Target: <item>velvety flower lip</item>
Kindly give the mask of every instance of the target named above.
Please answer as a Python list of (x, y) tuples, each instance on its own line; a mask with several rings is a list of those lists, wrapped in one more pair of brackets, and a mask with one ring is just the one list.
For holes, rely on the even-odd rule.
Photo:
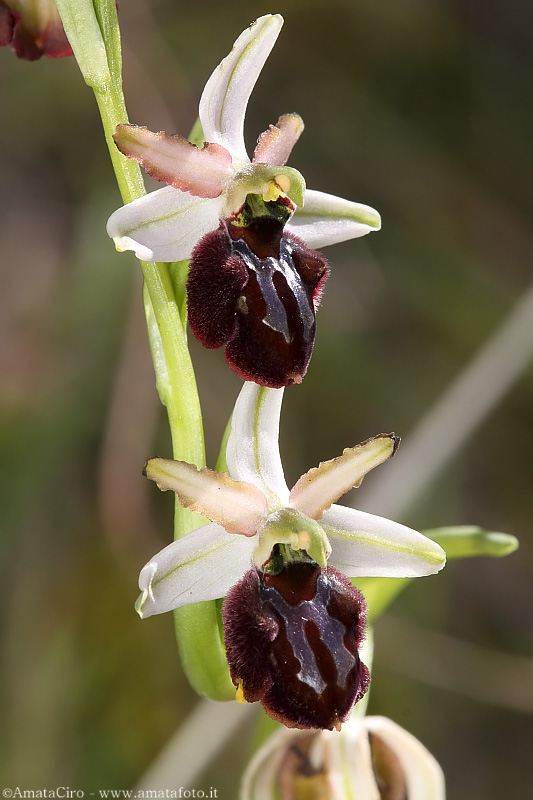
[(139, 584), (142, 593), (135, 607), (142, 618), (165, 612), (189, 603), (224, 597), (252, 566), (260, 568), (269, 560), (274, 547), (279, 544), (304, 552), (321, 567), (333, 566), (349, 577), (365, 576), (414, 577), (437, 573), (445, 564), (445, 553), (435, 542), (405, 526), (378, 516), (335, 504), (337, 499), (352, 487), (358, 486), (369, 471), (392, 456), (399, 441), (393, 434), (382, 434), (344, 451), (340, 457), (324, 462), (301, 477), (290, 492), (286, 484), (278, 446), (279, 422), (283, 389), (266, 389), (253, 383), (245, 383), (236, 404), (226, 452), (229, 476), (205, 468), (201, 470), (187, 463), (157, 458), (148, 460), (144, 473), (164, 490), (171, 489), (177, 493), (182, 505), (200, 512), (212, 522), (173, 542), (152, 558), (140, 573)]
[(329, 566), (325, 568), (303, 561), (291, 562), (280, 568), (278, 553), (266, 570), (251, 569), (229, 592), (222, 609), (226, 655), (238, 701), (259, 702), (270, 717), (291, 728), (340, 730), (354, 706), (366, 693), (370, 680), (370, 673), (360, 656), (365, 632), (367, 604), (361, 592), (340, 572)]
[(18, 57), (29, 61), (37, 60), (43, 55), (53, 58), (59, 58), (72, 55), (72, 50), (65, 34), (61, 20), (55, 4), (53, 0), (0, 0), (0, 46), (10, 45)]
[(240, 800), (275, 800), (284, 786), (298, 787), (301, 796), (320, 797), (326, 800), (348, 800), (353, 797), (362, 800), (377, 800), (384, 797), (418, 800), (445, 800), (445, 783), (442, 769), (432, 754), (411, 734), (390, 719), (380, 716), (359, 717), (352, 715), (340, 733), (326, 731), (309, 732), (280, 729), (267, 740), (254, 756), (244, 773), (241, 786)]
[(199, 105), (199, 116), (206, 144), (200, 149), (179, 136), (152, 132), (142, 127), (119, 124), (115, 137), (116, 144), (124, 154), (139, 161), (148, 172), (168, 185), (117, 210), (108, 220), (107, 229), (119, 250), (133, 250), (140, 259), (152, 261), (178, 261), (188, 259), (198, 241), (206, 234), (217, 229), (220, 219), (227, 219), (241, 208), (247, 195), (258, 194), (274, 200), (281, 193), (289, 197), (297, 208), (286, 228), (313, 248), (364, 235), (380, 228), (380, 215), (370, 207), (306, 188), (304, 179), (298, 171), (285, 165), (303, 129), (303, 123), (298, 114), (286, 114), (260, 136), (251, 161), (246, 151), (243, 132), (245, 114), (250, 94), (284, 24), (281, 15), (264, 15), (239, 36), (232, 50), (212, 74), (205, 87)]
[(300, 240), (286, 232), (286, 221), (291, 212), (292, 205), (287, 197), (265, 202), (262, 197), (250, 195), (234, 220), (221, 222), (218, 229), (205, 235), (193, 250), (186, 286), (187, 294), (188, 323), (193, 334), (205, 348), (214, 349), (225, 345), (225, 361), (244, 380), (275, 388), (301, 382), (306, 372), (313, 350), (316, 328), (316, 312), (329, 271), (329, 266), (322, 254), (309, 248)]

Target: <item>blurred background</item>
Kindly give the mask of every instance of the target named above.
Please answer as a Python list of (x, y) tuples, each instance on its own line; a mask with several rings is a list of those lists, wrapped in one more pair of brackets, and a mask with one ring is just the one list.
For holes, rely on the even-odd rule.
[[(299, 111), (307, 127), (290, 160), (311, 186), (372, 205), (383, 214), (383, 232), (326, 250), (333, 270), (320, 311), (315, 354), (303, 385), (286, 392), (280, 441), (289, 484), (309, 467), (378, 432), (394, 430), (405, 440), (393, 464), (379, 468), (350, 499), (378, 513), (389, 513), (420, 530), (450, 524), (477, 524), (519, 536), (521, 550), (504, 560), (476, 559), (451, 564), (440, 575), (415, 581), (376, 625), (376, 657), (370, 711), (391, 717), (421, 739), (443, 765), (451, 800), (494, 800), (530, 796), (533, 696), (532, 558), (533, 370), (525, 367), (485, 416), (477, 414), (449, 457), (418, 494), (402, 503), (401, 456), (439, 400), (531, 288), (533, 141), (531, 8), (521, 0), (500, 3), (469, 0), (285, 1), (279, 9), (260, 2), (127, 0), (120, 3), (126, 96), (131, 122), (186, 135), (194, 122), (204, 82), (240, 33), (256, 16), (273, 11), (284, 13), (285, 27), (252, 97), (245, 130), (251, 151), (258, 134), (285, 112)], [(2, 785), (33, 789), (61, 786), (91, 790), (133, 787), (197, 702), (178, 663), (171, 614), (141, 622), (133, 610), (139, 568), (171, 538), (171, 503), (140, 475), (146, 456), (171, 452), (166, 421), (155, 391), (142, 314), (140, 274), (132, 254), (117, 255), (105, 232), (106, 217), (120, 204), (92, 93), (84, 84), (73, 59), (22, 62), (5, 47), (0, 52), (0, 242), (0, 414), (2, 593)], [(226, 368), (222, 352), (204, 352), (192, 341), (211, 465), (241, 382)], [(196, 786), (218, 786), (220, 798), (236, 798), (238, 777), (250, 753), (241, 730)], [(499, 367), (473, 392), (473, 405), (499, 383)], [(465, 409), (453, 408), (439, 439), (445, 444)], [(421, 443), (415, 462), (420, 475), (433, 455)], [(396, 499), (380, 482), (396, 468)]]

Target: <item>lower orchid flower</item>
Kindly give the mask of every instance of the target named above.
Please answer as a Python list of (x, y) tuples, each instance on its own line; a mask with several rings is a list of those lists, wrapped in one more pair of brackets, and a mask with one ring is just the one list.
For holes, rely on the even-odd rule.
[(228, 596), (223, 612), (227, 653), (231, 676), (240, 701), (261, 701), (266, 713), (290, 727), (313, 728), (338, 728), (368, 686), (369, 674), (359, 657), (366, 617), (366, 601), (345, 576), (413, 577), (435, 573), (445, 565), (445, 554), (438, 544), (404, 525), (352, 508), (335, 505), (335, 500), (360, 483), (369, 471), (393, 455), (400, 441), (392, 434), (381, 434), (306, 472), (289, 492), (284, 477), (278, 446), (279, 420), (283, 390), (268, 390), (246, 382), (236, 403), (226, 454), (229, 474), (157, 457), (148, 461), (144, 473), (164, 490), (173, 489), (183, 506), (213, 520), (163, 549), (140, 571), (139, 584), (142, 593), (135, 607), (142, 618), (188, 604)]
[(259, 137), (251, 162), (247, 154), (243, 134), (245, 112), (252, 89), (284, 23), (280, 15), (264, 15), (239, 36), (233, 48), (208, 80), (199, 103), (199, 117), (205, 141), (202, 150), (180, 136), (124, 124), (117, 126), (115, 141), (122, 154), (137, 160), (149, 174), (168, 185), (130, 203), (113, 213), (106, 229), (119, 250), (132, 250), (144, 261), (179, 261), (192, 258), (187, 288), (189, 326), (198, 340), (209, 349), (226, 346), (225, 360), (241, 378), (274, 388), (301, 382), (309, 363), (315, 338), (315, 313), (329, 268), (323, 256), (311, 249), (358, 237), (380, 228), (380, 215), (370, 207), (316, 191), (307, 190), (301, 173), (285, 164), (304, 127), (302, 119), (294, 113), (284, 115)]
[(391, 720), (381, 716), (350, 718), (340, 734), (323, 731), (319, 733), (281, 730), (272, 735), (258, 751), (244, 773), (241, 787), (240, 800), (268, 800), (278, 798), (285, 800), (300, 800), (305, 797), (328, 800), (445, 800), (445, 782), (441, 767), (428, 750), (412, 735)]

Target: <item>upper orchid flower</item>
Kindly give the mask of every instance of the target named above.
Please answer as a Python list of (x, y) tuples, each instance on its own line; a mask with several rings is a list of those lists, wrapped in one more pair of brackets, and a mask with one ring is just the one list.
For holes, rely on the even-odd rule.
[(310, 249), (361, 236), (380, 227), (380, 216), (373, 208), (307, 189), (301, 173), (285, 164), (304, 127), (298, 114), (286, 114), (259, 137), (251, 162), (244, 144), (243, 127), (249, 95), (284, 23), (280, 15), (265, 15), (240, 35), (232, 50), (208, 80), (200, 101), (199, 116), (205, 141), (202, 150), (181, 137), (130, 125), (118, 125), (114, 141), (125, 156), (137, 159), (147, 172), (168, 186), (122, 207), (109, 218), (107, 230), (119, 250), (132, 249), (141, 260), (176, 261), (192, 258), (187, 288), (189, 323), (194, 334), (208, 349), (227, 345), (225, 357), (231, 368), (244, 379), (275, 387), (301, 381), (311, 356), (315, 333), (315, 310), (329, 270), (324, 257)]
[(229, 596), (223, 611), (227, 652), (231, 675), (241, 699), (261, 701), (267, 713), (292, 727), (338, 727), (367, 688), (369, 676), (358, 655), (366, 618), (366, 602), (345, 576), (414, 577), (438, 572), (445, 564), (445, 552), (434, 542), (403, 525), (354, 509), (333, 504), (343, 493), (360, 484), (365, 474), (394, 454), (399, 441), (393, 434), (376, 436), (302, 475), (290, 492), (285, 482), (278, 446), (279, 419), (283, 390), (264, 390), (249, 382), (243, 388), (235, 406), (227, 452), (229, 475), (181, 462), (156, 458), (148, 461), (145, 472), (162, 490), (174, 489), (182, 505), (213, 520), (165, 548), (143, 568), (138, 581), (142, 594), (136, 607), (142, 618), (196, 602)]
[(9, 44), (19, 58), (31, 61), (39, 59), (44, 53), (47, 57), (56, 58), (72, 55), (72, 50), (65, 34), (54, 0), (0, 0), (0, 46)]

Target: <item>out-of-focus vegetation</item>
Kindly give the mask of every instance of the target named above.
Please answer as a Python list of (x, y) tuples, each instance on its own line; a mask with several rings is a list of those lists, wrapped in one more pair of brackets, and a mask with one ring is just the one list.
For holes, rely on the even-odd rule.
[[(291, 159), (312, 186), (373, 205), (383, 214), (383, 232), (327, 250), (333, 271), (319, 315), (317, 344), (307, 379), (287, 393), (282, 426), (282, 446), (289, 482), (310, 466), (375, 433), (394, 429), (405, 438), (526, 290), (532, 278), (533, 113), (530, 98), (533, 63), (529, 4), (409, 0), (322, 2), (286, 0), (280, 9), (256, 2), (129, 0), (120, 3), (127, 102), (132, 122), (183, 134), (191, 128), (204, 82), (239, 33), (256, 15), (280, 10), (286, 26), (253, 94), (246, 127), (249, 143), (283, 112), (299, 111), (307, 128)], [(143, 325), (139, 272), (132, 254), (117, 255), (105, 233), (105, 219), (120, 203), (92, 95), (83, 83), (73, 59), (22, 63), (6, 48), (0, 51), (1, 147), (0, 438), (3, 498), (0, 506), (3, 616), (1, 784), (32, 789), (68, 786), (91, 791), (132, 786), (196, 702), (179, 669), (170, 615), (141, 622), (133, 612), (138, 568), (171, 537), (171, 504), (140, 476), (146, 456), (170, 452), (164, 414), (157, 400)], [(376, 659), (370, 712), (388, 715), (420, 738), (442, 763), (453, 800), (491, 800), (530, 796), (533, 690), (521, 657), (531, 657), (533, 374), (529, 369), (403, 521), (421, 528), (470, 523), (518, 535), (522, 549), (507, 559), (454, 562), (439, 576), (416, 581), (376, 627)], [(193, 342), (211, 466), (240, 382), (226, 369), (221, 352), (204, 352)], [(220, 797), (232, 798), (246, 754), (239, 737), (208, 774)]]

